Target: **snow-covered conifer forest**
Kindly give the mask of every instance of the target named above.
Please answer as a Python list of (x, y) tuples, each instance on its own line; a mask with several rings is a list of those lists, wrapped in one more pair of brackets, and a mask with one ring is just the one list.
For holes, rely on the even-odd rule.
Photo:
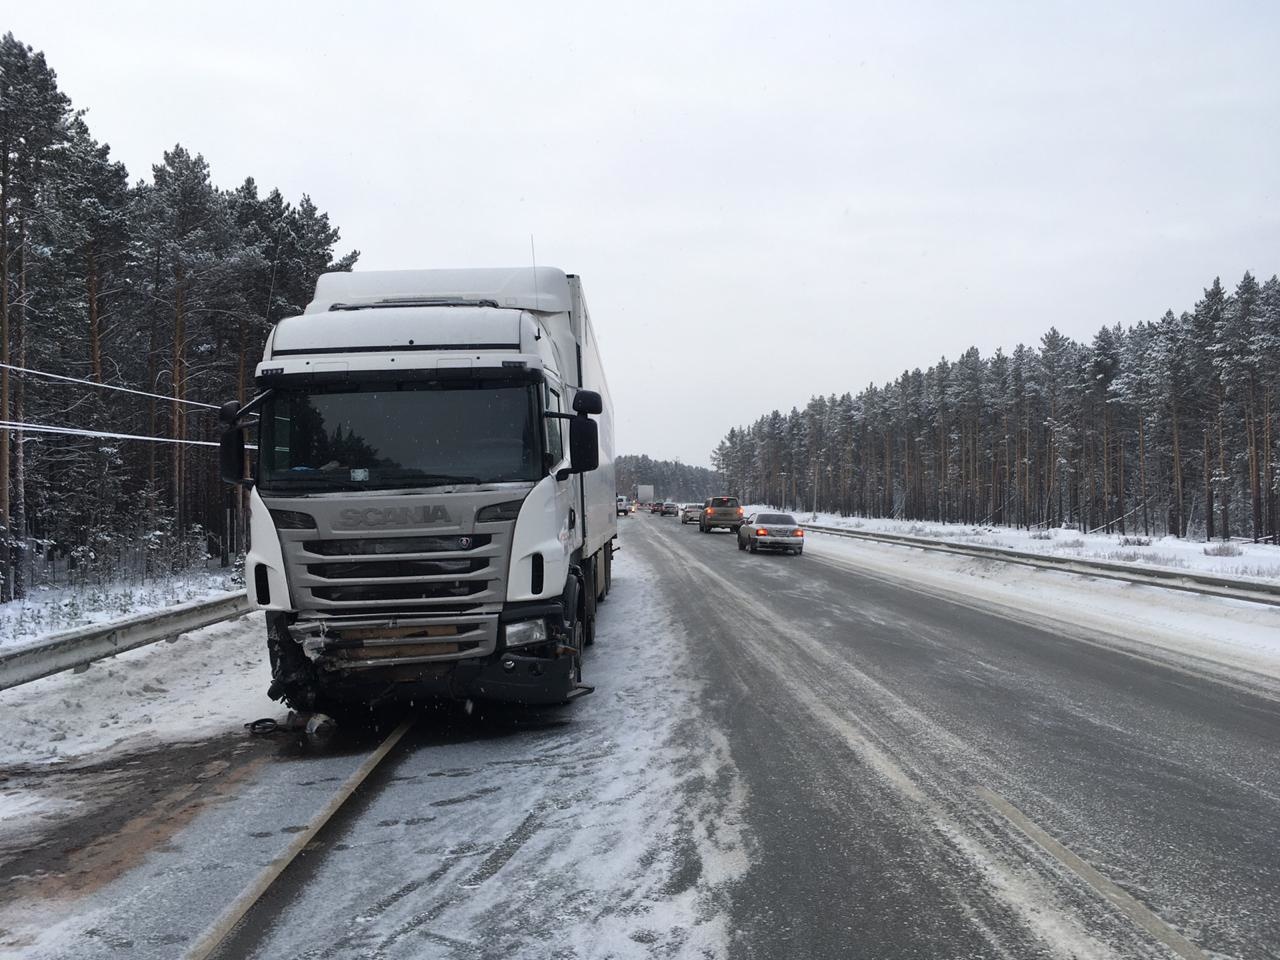
[(877, 517), (1035, 527), (1066, 525), (1089, 531), (1280, 542), (1277, 502), (1280, 455), (1280, 279), (1261, 283), (1247, 272), (1230, 291), (1216, 278), (1191, 310), (1100, 329), (1090, 344), (1079, 343), (1050, 328), (1038, 344), (982, 357), (976, 348), (851, 394), (812, 397), (803, 410), (773, 411), (748, 426), (732, 428), (713, 452), (713, 462), (745, 502), (801, 505), (826, 511)]
[(632, 495), (638, 483), (654, 485), (655, 495), (666, 500), (685, 501), (700, 501), (720, 493), (721, 481), (716, 472), (706, 468), (670, 460), (655, 460), (646, 455), (618, 455), (614, 460), (616, 488), (619, 494)]
[(109, 145), (96, 139), (82, 113), (59, 88), (55, 71), (42, 54), (7, 33), (0, 42), (0, 363), (0, 501), (7, 550), (0, 551), (1, 599), (21, 598), (34, 585), (72, 585), (160, 577), (237, 552), (237, 500), (216, 475), (217, 403), (250, 396), (254, 365), (271, 324), (305, 306), (319, 272), (352, 267), (358, 254), (334, 255), (340, 233), (307, 195), (291, 203), (276, 190), (264, 191), (250, 178), (230, 190), (217, 186), (202, 155), (177, 144), (140, 180), (112, 158)]

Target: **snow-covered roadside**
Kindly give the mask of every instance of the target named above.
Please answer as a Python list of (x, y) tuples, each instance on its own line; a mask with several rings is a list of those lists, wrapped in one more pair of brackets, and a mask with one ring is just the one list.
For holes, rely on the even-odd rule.
[[(1075, 529), (1059, 528), (1027, 530), (987, 525), (953, 524), (874, 518), (846, 517), (820, 512), (815, 515), (807, 510), (791, 511), (800, 521), (870, 533), (887, 533), (1085, 560), (1089, 559), (1274, 581), (1280, 578), (1280, 548), (1274, 545), (1234, 542), (1225, 545), (1170, 537), (1146, 538), (1132, 532), (1124, 537), (1117, 534), (1084, 534)], [(752, 505), (745, 508), (747, 514), (778, 509), (762, 505)]]
[(126, 583), (80, 587), (36, 588), (24, 599), (0, 605), (0, 648), (33, 642), (49, 635), (95, 624), (165, 609), (181, 603), (217, 598), (243, 589), (243, 585), (234, 582), (232, 570), (196, 570), (144, 584)]
[(142, 750), (162, 742), (198, 739), (239, 728), (243, 723), (261, 717), (283, 714), (281, 707), (265, 696), (270, 680), (266, 658), (265, 629), (262, 614), (253, 614), (183, 635), (173, 643), (152, 644), (94, 663), (85, 673), (66, 672), (0, 692), (0, 708), (6, 720), (0, 727), (0, 765), (62, 763), (89, 756), (99, 760), (113, 752)]
[(1132, 584), (900, 546), (811, 534), (806, 543), (806, 557), (842, 565), (969, 604), (984, 605), (1029, 623), (1082, 632), (1137, 651), (1159, 652), (1201, 672), (1207, 670), (1255, 684), (1258, 678), (1280, 690), (1280, 607), (1235, 601)]
[(22, 828), (32, 816), (43, 816), (79, 805), (50, 794), (34, 767), (52, 771), (125, 753), (135, 753), (167, 743), (196, 741), (242, 729), (243, 723), (262, 717), (283, 717), (284, 710), (265, 696), (269, 678), (261, 613), (184, 634), (175, 642), (153, 644), (95, 663), (84, 673), (66, 672), (0, 692), (0, 832), (0, 838)]
[[(584, 670), (596, 693), (560, 711), (486, 711), (481, 705), (469, 721), (424, 719), (399, 752), (394, 774), (367, 796), (335, 844), (321, 847), (303, 885), (262, 925), (260, 943), (237, 956), (431, 956), (444, 955), (605, 956), (633, 960), (662, 956), (724, 957), (732, 929), (727, 903), (732, 886), (750, 866), (753, 848), (745, 822), (746, 793), (724, 738), (699, 712), (697, 679), (689, 673), (689, 642), (677, 611), (650, 589), (658, 572), (640, 556), (626, 551), (615, 560), (613, 591), (599, 613), (599, 642), (587, 652)], [(162, 842), (149, 847), (129, 871), (73, 901), (47, 898), (16, 901), (0, 912), (0, 952), (14, 944), (30, 957), (116, 957), (122, 943), (138, 958), (177, 956), (296, 834), (361, 757), (317, 750), (270, 761)]]

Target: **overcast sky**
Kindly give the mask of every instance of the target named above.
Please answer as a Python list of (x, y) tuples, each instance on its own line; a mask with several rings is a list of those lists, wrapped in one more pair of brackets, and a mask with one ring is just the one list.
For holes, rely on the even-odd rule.
[(802, 406), (813, 393), (850, 392), (976, 345), (984, 352), (1036, 340), (1049, 325), (1087, 339), (1103, 324), (1132, 323), (1190, 307), (1215, 274), (1232, 286), (1246, 269), (1267, 277), (1280, 268), (1280, 3), (1214, 3), (658, 4), (228, 2), (214, 4), (22, 3), (0, 26), (45, 53), (92, 130), (139, 179), (176, 142), (207, 157), (217, 183), (232, 187), (248, 175), (294, 199), (305, 192), (330, 214), (365, 269), (528, 264), (533, 233), (539, 261), (581, 274), (602, 345), (616, 409), (619, 450), (703, 464), (726, 430), (778, 407)]

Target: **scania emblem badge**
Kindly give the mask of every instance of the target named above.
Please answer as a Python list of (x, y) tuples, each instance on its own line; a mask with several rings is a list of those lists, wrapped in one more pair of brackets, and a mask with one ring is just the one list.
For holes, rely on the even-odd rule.
[(472, 537), (462, 536), (458, 541), (460, 549), (469, 549), (472, 544)]

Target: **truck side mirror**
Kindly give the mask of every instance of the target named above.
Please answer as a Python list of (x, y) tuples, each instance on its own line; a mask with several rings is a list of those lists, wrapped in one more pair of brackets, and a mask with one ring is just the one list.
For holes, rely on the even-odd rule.
[(569, 441), (571, 473), (584, 473), (597, 469), (599, 465), (599, 443), (597, 423), (584, 415), (570, 419)]
[(246, 452), (243, 428), (233, 427), (224, 431), (221, 437), (219, 455), (221, 479), (226, 483), (238, 485), (243, 484), (246, 478)]
[(222, 404), (219, 408), (219, 419), (224, 425), (229, 426), (235, 423), (238, 418), (240, 410), (240, 404), (233, 400)]
[(586, 390), (578, 390), (575, 394), (572, 404), (573, 412), (583, 415), (600, 415), (603, 411), (603, 405), (601, 396), (598, 392)]

